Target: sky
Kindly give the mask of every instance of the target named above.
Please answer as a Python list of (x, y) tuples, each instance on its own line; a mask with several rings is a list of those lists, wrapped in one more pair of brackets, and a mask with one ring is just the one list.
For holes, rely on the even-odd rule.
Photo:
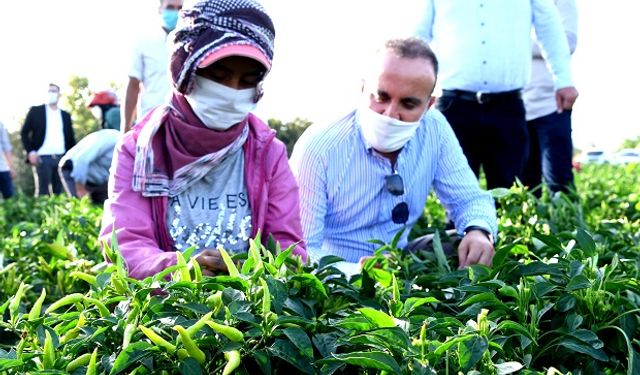
[[(71, 75), (87, 76), (92, 90), (99, 91), (114, 83), (122, 87), (126, 84), (131, 45), (142, 30), (158, 25), (157, 0), (19, 0), (3, 3), (3, 21), (0, 26), (0, 119), (11, 131), (19, 129), (20, 121), (30, 106), (43, 103), (49, 81), (60, 82), (64, 92)], [(275, 0), (262, 0), (276, 26), (276, 48), (272, 71), (265, 82), (265, 95), (257, 108), (257, 114), (264, 119), (273, 118), (285, 121), (301, 118), (316, 122), (328, 122), (339, 118), (354, 106), (359, 98), (361, 72), (366, 54), (384, 37), (408, 34), (418, 18), (422, 0)], [(595, 148), (616, 149), (625, 139), (640, 136), (640, 121), (636, 112), (640, 74), (636, 73), (637, 60), (632, 45), (624, 44), (633, 35), (640, 35), (637, 19), (640, 2), (625, 0), (577, 0), (579, 12), (579, 28), (578, 45), (572, 61), (573, 78), (580, 95), (573, 112), (573, 137), (575, 146), (581, 149)]]

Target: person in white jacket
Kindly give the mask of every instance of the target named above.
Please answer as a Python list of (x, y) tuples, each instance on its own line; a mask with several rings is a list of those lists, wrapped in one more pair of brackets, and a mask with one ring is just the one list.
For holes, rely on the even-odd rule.
[[(526, 112), (526, 117), (530, 139), (530, 151), (523, 175), (523, 183), (531, 188), (537, 196), (541, 196), (542, 191), (541, 186), (543, 177), (551, 193), (561, 191), (567, 193), (573, 189), (572, 157), (573, 151), (571, 113), (571, 109), (558, 110), (552, 76), (548, 69), (538, 44), (534, 38), (532, 58), (532, 73), (530, 82), (523, 91), (523, 96)], [(571, 53), (576, 50), (578, 32), (578, 12), (575, 0), (554, 0), (562, 22)]]

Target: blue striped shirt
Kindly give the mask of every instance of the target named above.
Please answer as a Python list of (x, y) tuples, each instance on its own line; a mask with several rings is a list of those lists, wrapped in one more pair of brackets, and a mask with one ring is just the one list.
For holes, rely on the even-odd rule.
[(570, 59), (570, 51), (559, 14), (552, 0), (426, 0), (421, 22), (417, 26), (416, 34), (430, 43), (440, 62), (439, 81), (442, 89), (457, 89), (473, 91), (498, 92), (524, 88), (530, 79), (531, 63), (531, 29), (534, 28), (546, 61), (550, 65), (555, 89), (572, 86)]
[(430, 109), (426, 114), (416, 132), (399, 154), (396, 163), (396, 171), (404, 180), (405, 195), (394, 196), (386, 188), (385, 177), (393, 173), (390, 161), (373, 150), (363, 137), (357, 119), (357, 110), (337, 122), (328, 126), (314, 124), (308, 128), (296, 143), (290, 162), (292, 169), (298, 180), (301, 200), (301, 218), (309, 255), (313, 261), (327, 254), (340, 256), (349, 262), (356, 262), (363, 256), (370, 256), (378, 246), (368, 241), (374, 238), (388, 243), (404, 225), (393, 223), (391, 212), (398, 203), (405, 201), (409, 207), (409, 218), (407, 227), (398, 245), (403, 248), (406, 244), (408, 232), (422, 214), (428, 195), (433, 188), (459, 230), (463, 230), (470, 225), (479, 225), (496, 234), (497, 224), (494, 202), (489, 193), (480, 189), (477, 179), (472, 172), (453, 132), (443, 115), (435, 109)]

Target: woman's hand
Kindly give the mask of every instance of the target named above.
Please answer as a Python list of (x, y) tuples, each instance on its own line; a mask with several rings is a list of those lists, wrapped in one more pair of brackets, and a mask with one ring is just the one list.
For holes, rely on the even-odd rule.
[(226, 266), (219, 251), (214, 249), (205, 249), (196, 256), (196, 260), (202, 268), (202, 274), (206, 276), (213, 276), (219, 273), (228, 271)]

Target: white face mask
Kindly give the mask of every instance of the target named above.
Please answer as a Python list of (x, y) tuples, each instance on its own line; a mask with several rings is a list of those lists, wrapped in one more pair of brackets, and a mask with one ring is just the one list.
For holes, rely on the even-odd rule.
[(238, 90), (223, 85), (202, 77), (196, 75), (195, 86), (192, 92), (184, 96), (196, 115), (208, 128), (218, 130), (226, 130), (242, 121), (247, 117), (248, 113), (255, 109), (256, 88)]
[(58, 101), (58, 93), (49, 91), (47, 96), (46, 99), (47, 104), (56, 104)]
[(357, 120), (362, 130), (363, 135), (366, 141), (376, 150), (382, 152), (393, 152), (400, 149), (411, 139), (421, 122), (422, 115), (419, 120), (414, 122), (406, 122), (389, 117), (378, 113), (366, 106), (362, 106), (358, 111), (357, 116)]

